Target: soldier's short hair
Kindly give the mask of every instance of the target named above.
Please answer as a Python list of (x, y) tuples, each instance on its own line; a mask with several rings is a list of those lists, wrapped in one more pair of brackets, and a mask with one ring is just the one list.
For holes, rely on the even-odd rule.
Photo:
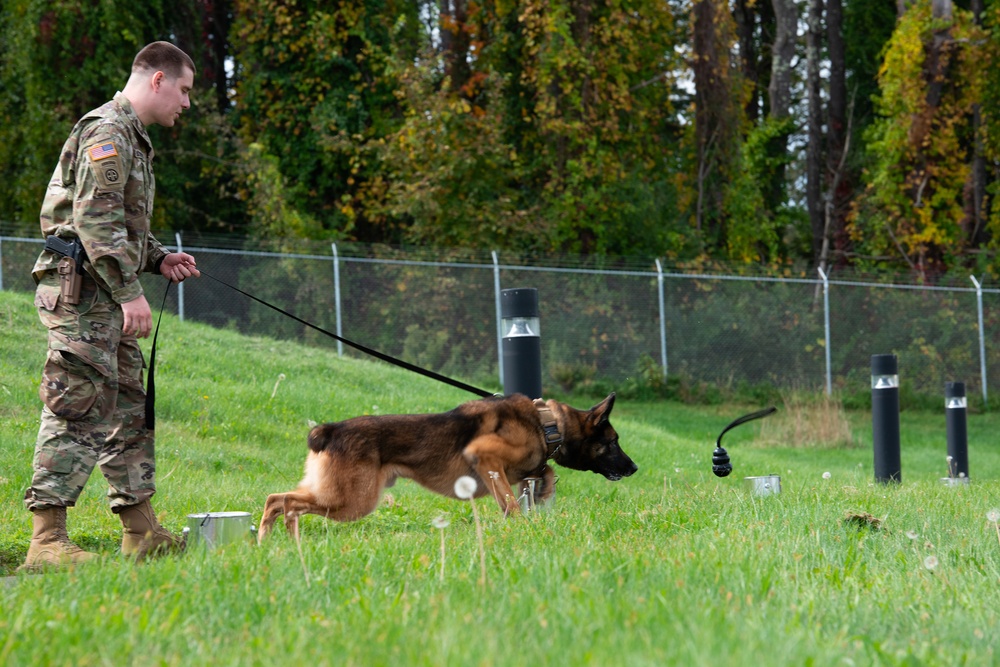
[(149, 44), (139, 51), (132, 64), (132, 72), (153, 71), (162, 71), (171, 78), (175, 79), (183, 75), (185, 68), (190, 69), (192, 73), (196, 75), (196, 69), (193, 61), (189, 55), (175, 45), (165, 41), (158, 41)]

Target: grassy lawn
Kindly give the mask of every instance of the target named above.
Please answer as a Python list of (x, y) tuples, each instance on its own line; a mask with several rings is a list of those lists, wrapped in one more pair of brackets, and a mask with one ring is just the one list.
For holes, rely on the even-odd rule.
[[(696, 406), (618, 400), (612, 420), (640, 472), (615, 484), (588, 473), (560, 469), (555, 509), (505, 521), (491, 502), (475, 501), (484, 536), (486, 582), (483, 586), (472, 505), (433, 495), (408, 481), (399, 482), (377, 512), (349, 525), (305, 516), (300, 549), (279, 526), (265, 545), (235, 544), (134, 565), (117, 554), (121, 527), (107, 508), (101, 476), (95, 473), (68, 521), (75, 542), (104, 556), (98, 564), (60, 573), (13, 576), (30, 539), (30, 514), (23, 509), (40, 406), (36, 390), (46, 342), (29, 295), (0, 292), (0, 575), (0, 665), (694, 665), (995, 664), (1000, 618), (1000, 534), (986, 514), (1000, 505), (1000, 417), (990, 413), (969, 415), (971, 486), (953, 489), (938, 482), (946, 474), (944, 414), (902, 413), (902, 485), (873, 483), (870, 414), (846, 413), (850, 444), (793, 440), (789, 404), (772, 417), (740, 427), (724, 436), (735, 473), (721, 480), (711, 474), (711, 456), (719, 431), (732, 419), (761, 405)], [(361, 414), (443, 411), (474, 397), (384, 364), (336, 356), (334, 351), (239, 335), (164, 317), (157, 354), (158, 512), (164, 525), (179, 533), (189, 513), (248, 510), (256, 522), (267, 493), (292, 489), (301, 475), (308, 421), (333, 421)], [(744, 475), (780, 474), (782, 494), (758, 499), (743, 489)], [(443, 570), (441, 532), (431, 521), (446, 513)], [(567, 402), (585, 409), (598, 400), (570, 396)], [(796, 421), (811, 426), (809, 408), (796, 412)]]

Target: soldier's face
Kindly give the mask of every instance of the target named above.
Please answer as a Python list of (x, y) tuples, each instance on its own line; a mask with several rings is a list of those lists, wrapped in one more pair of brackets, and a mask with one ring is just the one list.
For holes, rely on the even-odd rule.
[(157, 72), (158, 80), (154, 82), (154, 89), (156, 93), (156, 102), (157, 114), (155, 122), (166, 127), (172, 127), (182, 112), (190, 107), (189, 93), (193, 87), (193, 73), (185, 67), (183, 74), (179, 77), (172, 79), (161, 72)]

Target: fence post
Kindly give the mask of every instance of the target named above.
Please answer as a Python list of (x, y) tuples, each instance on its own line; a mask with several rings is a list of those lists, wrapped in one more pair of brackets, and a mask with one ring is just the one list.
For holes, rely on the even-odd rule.
[(3, 245), (3, 240), (0, 236), (0, 291), (4, 290), (3, 289), (3, 255), (2, 251)]
[(816, 267), (823, 282), (824, 312), (825, 352), (826, 374), (826, 391), (828, 396), (832, 396), (832, 372), (831, 355), (830, 324), (829, 297), (829, 286), (828, 277), (821, 267)]
[(987, 402), (987, 388), (988, 384), (987, 379), (984, 334), (984, 324), (982, 294), (981, 283), (973, 276), (969, 277), (974, 284), (976, 289), (977, 298), (980, 362), (981, 383), (984, 406)]
[[(340, 280), (339, 275), (339, 257), (336, 243), (331, 244), (333, 259), (334, 286), (336, 330), (337, 336), (342, 337), (341, 310)], [(343, 343), (338, 339), (337, 346), (338, 358), (343, 356)]]
[(495, 303), (495, 314), (497, 333), (497, 349), (500, 387), (503, 387), (505, 383), (503, 365), (503, 336), (502, 319), (501, 298), (500, 277), (497, 251), (491, 251), (493, 263), (494, 277)]
[(655, 263), (657, 269), (658, 291), (660, 322), (660, 333), (661, 355), (662, 375), (665, 382), (667, 380), (668, 372), (668, 364), (665, 323), (666, 317), (664, 291), (664, 277), (661, 264), (659, 258), (656, 258)]
[[(180, 321), (184, 321), (185, 317), (185, 298), (184, 300), (185, 290), (184, 283), (182, 280), (178, 285), (178, 313)], [(175, 239), (177, 250), (177, 252), (183, 252), (183, 250), (180, 232), (175, 232)]]

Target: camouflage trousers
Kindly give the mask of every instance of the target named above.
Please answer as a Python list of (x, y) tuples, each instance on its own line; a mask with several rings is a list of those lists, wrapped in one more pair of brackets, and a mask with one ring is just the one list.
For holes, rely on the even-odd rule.
[(120, 306), (88, 276), (84, 278), (79, 305), (68, 305), (61, 299), (58, 277), (53, 270), (37, 286), (35, 301), (41, 321), (48, 329), (48, 347), (39, 394), (44, 404), (33, 460), (33, 479), (25, 494), (25, 505), (30, 510), (56, 506), (73, 507), (96, 464), (110, 485), (107, 494), (114, 512), (152, 497), (155, 491), (154, 441), (152, 433), (145, 428), (145, 392), (143, 388), (143, 356), (135, 336), (122, 333), (123, 314)]

